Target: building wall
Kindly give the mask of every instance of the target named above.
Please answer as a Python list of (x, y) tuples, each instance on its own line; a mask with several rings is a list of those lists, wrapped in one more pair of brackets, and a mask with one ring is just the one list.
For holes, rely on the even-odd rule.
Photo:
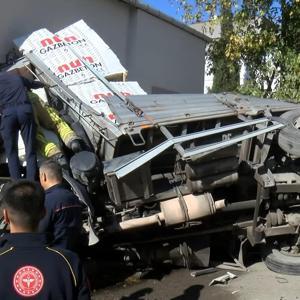
[(128, 71), (128, 80), (136, 80), (149, 93), (158, 91), (181, 92), (191, 93), (196, 92), (203, 92), (204, 82), (205, 42), (198, 37), (192, 34), (142, 10), (118, 0), (53, 0), (49, 1), (43, 0), (10, 0), (5, 2), (5, 10), (2, 5), (0, 13), (1, 24), (0, 31), (0, 62), (5, 61), (5, 55), (13, 46), (12, 39), (28, 34), (37, 29), (44, 28), (54, 32), (77, 21), (82, 19), (101, 36), (117, 55), (124, 66)]

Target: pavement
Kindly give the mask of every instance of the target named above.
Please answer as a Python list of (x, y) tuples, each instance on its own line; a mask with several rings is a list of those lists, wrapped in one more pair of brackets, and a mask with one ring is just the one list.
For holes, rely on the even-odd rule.
[(300, 276), (282, 275), (284, 274), (275, 273), (267, 269), (267, 268), (263, 262), (259, 262), (254, 264), (249, 267), (249, 271), (241, 275), (236, 279), (233, 280), (223, 289), (230, 292), (236, 291), (235, 295), (237, 300), (296, 300), (300, 299), (300, 286), (299, 284)]
[(256, 262), (249, 267), (247, 272), (242, 272), (230, 271), (239, 277), (229, 281), (226, 285), (216, 284), (218, 285), (208, 286), (210, 281), (219, 276), (226, 274), (225, 270), (218, 270), (217, 272), (196, 277), (191, 277), (190, 272), (185, 269), (163, 270), (148, 275), (141, 280), (136, 274), (117, 284), (95, 291), (93, 295), (93, 300), (98, 300), (102, 299), (109, 300), (161, 300), (165, 299), (178, 300), (184, 299), (195, 300), (197, 299), (220, 300), (300, 300), (300, 293), (299, 276), (282, 275), (271, 271), (267, 269), (263, 262)]

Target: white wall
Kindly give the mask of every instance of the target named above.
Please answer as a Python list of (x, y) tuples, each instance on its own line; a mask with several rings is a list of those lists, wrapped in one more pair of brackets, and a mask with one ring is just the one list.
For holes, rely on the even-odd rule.
[(135, 29), (135, 39), (136, 45), (131, 48), (132, 52), (128, 62), (131, 69), (129, 75), (132, 79), (138, 76), (140, 82), (149, 92), (151, 89), (150, 83), (153, 87), (160, 87), (175, 92), (202, 92), (204, 80), (205, 48), (205, 43), (198, 38), (159, 19), (139, 10), (137, 16), (137, 21)]
[(13, 45), (12, 40), (29, 33), (40, 28), (46, 28), (54, 32), (83, 18), (87, 24), (96, 31), (115, 52), (124, 66), (129, 72), (128, 80), (137, 80), (146, 91), (150, 93), (157, 88), (177, 92), (203, 92), (204, 80), (205, 42), (199, 38), (159, 18), (118, 0), (9, 0), (2, 4), (0, 14), (1, 23), (0, 32), (0, 62), (5, 60), (5, 55)]
[(205, 66), (204, 84), (204, 93), (210, 93), (208, 92), (212, 89), (214, 76), (213, 74), (209, 74), (209, 61), (210, 60), (206, 59)]

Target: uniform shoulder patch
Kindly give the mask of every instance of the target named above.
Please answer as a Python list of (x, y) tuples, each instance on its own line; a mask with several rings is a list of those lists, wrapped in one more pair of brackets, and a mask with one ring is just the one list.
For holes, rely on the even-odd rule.
[(31, 297), (36, 295), (42, 290), (44, 283), (44, 278), (42, 272), (37, 268), (33, 266), (23, 266), (16, 271), (13, 278), (13, 284), (14, 288), (18, 294), (24, 297)]

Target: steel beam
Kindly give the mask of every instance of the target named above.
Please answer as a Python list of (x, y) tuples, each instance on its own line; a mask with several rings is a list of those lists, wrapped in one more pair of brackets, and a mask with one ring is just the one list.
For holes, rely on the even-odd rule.
[[(261, 118), (259, 119), (240, 123), (202, 131), (185, 135), (180, 136), (171, 138), (162, 143), (155, 147), (147, 151), (136, 158), (122, 165), (114, 170), (116, 175), (119, 179), (125, 176), (144, 164), (148, 162), (154, 158), (173, 145), (185, 142), (191, 140), (209, 136), (221, 133), (228, 131), (255, 125), (269, 121), (269, 119), (265, 118)], [(285, 126), (280, 123), (275, 124), (262, 130), (258, 130), (254, 132), (244, 135), (238, 137), (228, 141), (224, 141), (210, 145), (201, 147), (201, 149), (185, 151), (185, 153), (183, 157), (187, 157), (196, 153), (200, 153), (208, 151), (212, 149), (223, 148), (249, 138), (254, 137), (267, 132), (277, 129), (283, 128)]]
[(224, 148), (232, 145), (245, 140), (264, 134), (268, 132), (283, 128), (286, 126), (278, 122), (278, 124), (267, 127), (263, 129), (253, 131), (253, 132), (246, 134), (241, 135), (237, 137), (224, 141), (211, 144), (204, 146), (198, 147), (197, 149), (187, 150), (183, 156), (184, 159), (187, 159), (189, 157), (214, 150)]

